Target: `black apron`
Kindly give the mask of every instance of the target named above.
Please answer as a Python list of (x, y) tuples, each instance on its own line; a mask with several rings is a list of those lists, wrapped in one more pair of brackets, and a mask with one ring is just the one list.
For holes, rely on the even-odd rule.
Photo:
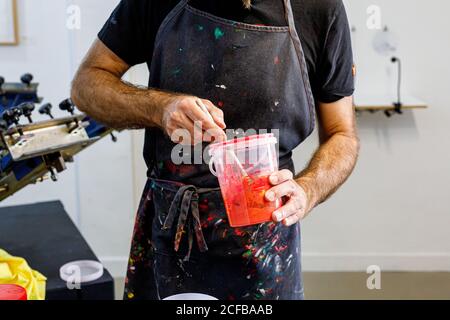
[[(209, 171), (208, 165), (174, 165), (170, 158), (174, 145), (160, 129), (147, 129), (146, 134), (145, 151), (150, 177), (144, 190), (136, 219), (125, 289), (125, 299), (162, 299), (179, 293), (203, 293), (222, 299), (277, 299), (290, 300), (303, 298), (300, 255), (300, 224), (285, 228), (282, 224), (269, 223), (241, 228), (230, 228), (217, 180)], [(224, 111), (227, 127), (235, 129), (279, 129), (279, 151), (280, 167), (294, 170), (291, 158), (291, 151), (309, 136), (314, 126), (314, 102), (309, 82), (303, 50), (294, 22), (290, 0), (283, 0), (287, 27), (251, 25), (223, 19), (191, 7), (188, 0), (182, 0), (164, 20), (157, 34), (150, 72), (150, 87), (187, 94), (210, 100)]]

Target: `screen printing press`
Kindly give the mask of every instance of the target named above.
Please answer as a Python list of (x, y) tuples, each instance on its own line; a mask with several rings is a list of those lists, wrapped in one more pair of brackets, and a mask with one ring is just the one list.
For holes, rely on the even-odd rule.
[[(66, 163), (73, 162), (75, 155), (105, 137), (110, 136), (116, 141), (113, 130), (95, 121), (84, 114), (76, 113), (76, 108), (69, 98), (59, 103), (59, 109), (67, 113), (67, 117), (55, 118), (52, 113), (52, 107), (50, 103), (41, 104), (43, 99), (38, 96), (38, 84), (33, 82), (32, 74), (24, 74), (18, 82), (10, 83), (0, 76), (0, 202), (29, 185), (39, 183), (49, 179), (57, 182), (57, 174), (66, 170)], [(47, 297), (51, 299), (79, 299), (83, 297), (82, 290), (75, 294), (63, 290), (61, 286), (62, 281), (58, 279), (58, 271), (61, 263), (73, 260), (98, 260), (69, 218), (60, 203), (35, 204), (0, 209), (0, 247), (13, 255), (19, 255), (28, 260), (48, 272), (48, 287)], [(111, 276), (106, 270), (103, 277), (98, 281), (83, 287), (86, 297), (104, 299), (113, 298), (113, 288)], [(31, 232), (33, 223), (35, 226), (47, 224), (45, 238), (35, 232)], [(36, 112), (46, 117), (46, 120), (36, 122), (32, 119)], [(38, 245), (44, 241), (52, 241), (54, 246), (45, 248)], [(103, 294), (95, 295), (92, 286), (101, 287)], [(66, 246), (71, 246), (70, 250), (59, 248), (57, 244), (65, 242)], [(69, 233), (62, 238), (62, 234), (50, 230), (65, 230)], [(13, 235), (23, 234), (27, 236), (17, 237)], [(45, 250), (54, 250), (51, 255)], [(58, 255), (58, 259), (49, 258)]]
[[(35, 110), (35, 105), (42, 101), (37, 92), (38, 84), (32, 82), (33, 76), (26, 73), (21, 79), (21, 83), (5, 83), (4, 79), (0, 76), (0, 202), (30, 184), (41, 182), (49, 178), (56, 181), (58, 173), (66, 169), (66, 162), (72, 162), (74, 156), (84, 149), (106, 136), (111, 135), (115, 142), (112, 130), (83, 114), (75, 114), (76, 108), (69, 98), (59, 104), (60, 109), (67, 112), (69, 116), (55, 119), (52, 114), (52, 104), (46, 103)], [(49, 119), (41, 122), (33, 122), (32, 115), (37, 111), (41, 114), (47, 115)]]

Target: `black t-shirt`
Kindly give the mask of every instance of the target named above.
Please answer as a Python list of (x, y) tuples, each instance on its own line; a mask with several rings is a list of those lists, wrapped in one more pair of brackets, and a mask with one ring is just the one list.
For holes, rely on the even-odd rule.
[[(304, 50), (312, 88), (315, 99), (322, 102), (334, 102), (346, 96), (352, 96), (354, 89), (354, 81), (352, 72), (353, 62), (350, 32), (347, 17), (342, 0), (291, 0), (295, 22)], [(172, 10), (179, 0), (122, 0), (117, 7), (98, 35), (100, 40), (117, 55), (131, 66), (145, 62), (150, 65), (153, 52), (154, 41), (160, 25), (168, 13)], [(284, 14), (283, 0), (252, 0), (252, 6), (250, 10), (243, 7), (241, 0), (191, 0), (190, 5), (198, 9), (220, 17), (244, 23), (283, 26), (287, 24)]]

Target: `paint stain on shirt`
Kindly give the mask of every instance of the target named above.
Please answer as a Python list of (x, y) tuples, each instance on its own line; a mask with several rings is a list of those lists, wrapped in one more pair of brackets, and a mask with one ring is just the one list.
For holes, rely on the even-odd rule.
[(214, 31), (214, 35), (216, 40), (218, 40), (223, 37), (225, 33), (224, 33), (223, 29), (222, 31), (219, 27), (216, 27)]
[(182, 72), (181, 68), (176, 68), (178, 69), (173, 70), (172, 74), (175, 75), (177, 75), (181, 73)]

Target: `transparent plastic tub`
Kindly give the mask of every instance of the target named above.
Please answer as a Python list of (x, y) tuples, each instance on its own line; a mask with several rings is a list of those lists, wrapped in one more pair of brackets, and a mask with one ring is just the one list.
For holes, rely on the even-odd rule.
[(209, 155), (211, 156), (210, 167), (211, 172), (218, 177), (221, 190), (230, 224), (233, 227), (243, 227), (272, 221), (272, 213), (282, 205), (280, 200), (270, 202), (265, 199), (265, 194), (271, 187), (269, 180), (269, 176), (278, 170), (278, 157), (276, 149), (277, 139), (273, 134), (264, 134), (240, 138), (210, 145), (209, 150)]

